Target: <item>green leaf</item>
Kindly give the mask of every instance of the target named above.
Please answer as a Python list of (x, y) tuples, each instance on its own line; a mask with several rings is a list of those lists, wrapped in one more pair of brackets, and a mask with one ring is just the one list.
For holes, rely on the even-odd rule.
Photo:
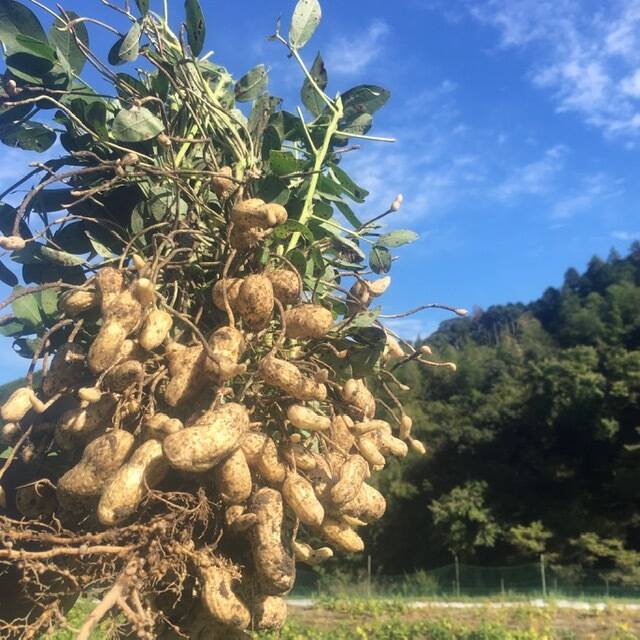
[(11, 319), (0, 324), (0, 335), (7, 337), (15, 337), (23, 335), (28, 335), (33, 333), (33, 329), (25, 325), (25, 323), (15, 319)]
[(135, 0), (138, 9), (142, 16), (146, 15), (149, 9), (149, 0)]
[[(301, 91), (301, 99), (306, 108), (312, 113), (317, 116), (321, 114), (325, 106), (325, 102), (306, 76)], [(328, 82), (328, 77), (325, 65), (320, 53), (318, 53), (310, 70), (310, 74), (313, 79), (320, 89), (324, 91)]]
[(288, 202), (290, 195), (290, 191), (286, 186), (285, 182), (273, 175), (268, 175), (257, 183), (257, 189), (256, 196), (267, 202), (273, 202), (284, 205)]
[(187, 36), (188, 42), (194, 56), (198, 56), (201, 52), (204, 45), (206, 26), (201, 7), (198, 0), (185, 0), (186, 24)]
[(281, 148), (281, 140), (277, 129), (272, 126), (267, 126), (262, 137), (261, 156), (264, 160), (269, 159), (271, 151), (279, 151)]
[(141, 24), (137, 22), (132, 25), (132, 26), (126, 35), (119, 50), (119, 57), (121, 61), (132, 62), (136, 60), (139, 53), (141, 29)]
[(371, 250), (369, 256), (369, 264), (371, 269), (377, 274), (390, 272), (392, 261), (392, 257), (387, 248), (383, 246), (375, 245)]
[(66, 266), (75, 266), (83, 264), (86, 261), (82, 258), (63, 251), (60, 251), (43, 245), (40, 250), (41, 254), (47, 261)]
[(38, 296), (40, 309), (45, 316), (54, 317), (58, 315), (58, 303), (59, 293), (56, 288), (48, 288), (50, 289), (45, 289), (39, 292)]
[(289, 238), (290, 235), (295, 232), (299, 232), (308, 242), (312, 243), (315, 239), (313, 234), (308, 227), (295, 220), (289, 220), (283, 224), (276, 227), (272, 234), (274, 238), (282, 240)]
[(359, 256), (364, 259), (365, 255), (361, 248), (352, 240), (341, 235), (340, 234), (340, 230), (336, 228), (330, 223), (321, 223), (317, 226), (322, 229), (335, 240), (338, 244), (342, 245)]
[(42, 124), (32, 121), (28, 121), (19, 125), (14, 124), (3, 127), (0, 131), (0, 140), (6, 145), (26, 150), (42, 152), (48, 149), (55, 143), (56, 135), (52, 129)]
[(298, 49), (302, 48), (309, 40), (315, 31), (321, 19), (321, 8), (318, 0), (298, 0), (292, 18), (289, 34), (289, 42), (292, 47)]
[(138, 208), (135, 208), (131, 216), (130, 227), (133, 234), (138, 235), (144, 231), (145, 227), (145, 221)]
[(259, 64), (244, 75), (235, 85), (235, 99), (239, 102), (247, 102), (255, 99), (263, 93), (267, 87), (268, 77), (267, 70), (263, 64)]
[(342, 202), (336, 202), (335, 204), (345, 218), (353, 227), (357, 229), (361, 227), (362, 223), (350, 207), (346, 203)]
[(85, 230), (85, 233), (88, 238), (95, 253), (101, 257), (106, 258), (112, 258), (114, 254), (107, 246), (98, 240), (89, 232)]
[[(42, 322), (42, 318), (37, 292), (33, 292), (21, 296), (13, 301), (12, 306), (13, 312), (16, 318), (24, 323), (37, 328)], [(18, 286), (13, 289), (13, 295), (26, 291), (25, 288)]]
[(304, 167), (304, 163), (295, 157), (291, 152), (272, 150), (269, 155), (269, 159), (271, 168), (274, 173), (279, 176), (300, 172)]
[[(356, 114), (358, 113), (353, 113), (350, 117), (341, 121), (340, 128), (342, 132), (360, 135), (364, 135), (371, 129), (373, 122), (373, 117), (368, 113)], [(343, 136), (338, 135), (337, 138), (342, 138)]]
[(14, 75), (32, 84), (41, 84), (43, 77), (50, 72), (54, 65), (50, 59), (27, 52), (23, 51), (19, 51), (6, 57), (6, 62), (7, 66)]
[(87, 254), (91, 252), (92, 247), (86, 235), (84, 222), (80, 221), (67, 224), (60, 228), (56, 232), (53, 237), (53, 241), (56, 245), (60, 246), (63, 250), (73, 254)]
[(390, 92), (382, 87), (371, 85), (359, 85), (347, 91), (341, 95), (345, 121), (364, 113), (371, 115), (385, 104), (388, 100), (390, 96)]
[(353, 320), (349, 326), (351, 328), (361, 328), (368, 327), (372, 326), (377, 318), (380, 314), (383, 309), (379, 306), (373, 309), (369, 309), (365, 311), (359, 313), (355, 316)]
[(396, 230), (383, 234), (378, 240), (376, 244), (391, 248), (397, 247), (414, 242), (419, 238), (418, 234), (413, 231), (405, 229), (399, 229), (401, 230)]
[[(49, 31), (49, 42), (67, 62), (75, 74), (79, 74), (83, 67), (86, 61), (86, 57), (77, 44), (72, 31), (66, 30), (62, 30), (65, 23), (58, 17)], [(85, 46), (89, 47), (89, 38), (87, 29), (84, 22), (74, 23), (72, 28), (78, 38)], [(70, 20), (74, 20), (78, 18), (77, 14), (71, 11), (65, 11)]]
[(16, 41), (20, 46), (20, 50), (25, 50), (35, 55), (36, 57), (45, 59), (52, 63), (56, 62), (56, 53), (54, 49), (45, 42), (37, 38), (22, 34), (16, 34)]
[(115, 140), (126, 142), (137, 142), (152, 139), (165, 129), (161, 120), (145, 107), (133, 107), (130, 109), (123, 109), (118, 112), (112, 123), (112, 135)]
[(2, 262), (0, 260), (0, 280), (4, 283), (10, 287), (14, 287), (18, 284), (18, 280), (14, 273)]
[(330, 170), (336, 180), (341, 186), (343, 189), (355, 202), (362, 203), (369, 194), (369, 192), (355, 183), (348, 174), (337, 165), (332, 163), (330, 165)]
[(146, 86), (138, 79), (126, 73), (120, 73), (116, 74), (118, 95), (122, 98), (127, 99), (134, 97), (140, 98), (148, 96), (149, 92)]
[(35, 15), (30, 9), (18, 2), (13, 0), (2, 0), (0, 3), (0, 39), (8, 49), (10, 51), (20, 48), (16, 38), (19, 33), (28, 36), (45, 43), (47, 42), (47, 37), (39, 21)]

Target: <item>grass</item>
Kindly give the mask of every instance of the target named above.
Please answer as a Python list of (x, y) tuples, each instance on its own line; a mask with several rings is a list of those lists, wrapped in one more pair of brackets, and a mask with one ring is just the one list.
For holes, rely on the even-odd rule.
[[(408, 599), (356, 598), (323, 597), (311, 607), (290, 607), (289, 622), (280, 633), (260, 633), (254, 635), (255, 640), (504, 640), (640, 640), (640, 612), (623, 610), (613, 604), (601, 610), (577, 611), (558, 608), (551, 601), (546, 608), (534, 607), (524, 602), (508, 609), (485, 606), (453, 610), (439, 607), (410, 608)], [(84, 618), (95, 604), (88, 599), (81, 599), (69, 614), (70, 630), (61, 631), (49, 636), (46, 640), (70, 640), (76, 636), (72, 629), (78, 629)], [(92, 640), (106, 640), (113, 637), (111, 623), (107, 621), (91, 635)]]

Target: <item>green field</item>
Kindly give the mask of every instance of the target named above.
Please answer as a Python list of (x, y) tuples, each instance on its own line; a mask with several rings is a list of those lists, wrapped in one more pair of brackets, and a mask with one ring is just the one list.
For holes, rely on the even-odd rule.
[[(640, 609), (629, 609), (616, 602), (608, 602), (603, 608), (577, 609), (565, 608), (550, 600), (544, 608), (524, 602), (512, 602), (505, 606), (485, 601), (466, 601), (461, 607), (449, 608), (440, 603), (417, 606), (410, 600), (358, 599), (320, 599), (317, 603), (307, 606), (289, 606), (289, 623), (280, 633), (255, 633), (254, 638), (289, 640), (566, 640), (634, 640), (640, 637)], [(83, 618), (93, 606), (88, 600), (82, 600), (69, 614), (70, 629), (50, 636), (50, 640), (72, 640)], [(102, 640), (111, 637), (112, 624), (107, 620), (91, 637), (95, 640)]]

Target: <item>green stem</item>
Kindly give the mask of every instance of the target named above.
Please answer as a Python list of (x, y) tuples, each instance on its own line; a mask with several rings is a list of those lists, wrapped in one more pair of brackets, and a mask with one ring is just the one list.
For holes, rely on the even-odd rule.
[[(326, 158), (332, 138), (335, 133), (338, 129), (338, 124), (343, 114), (342, 101), (338, 98), (335, 105), (330, 122), (328, 123), (322, 146), (315, 153), (315, 159), (308, 190), (306, 194), (301, 214), (299, 220), (300, 224), (306, 224), (310, 218), (313, 212), (313, 200), (321, 172), (322, 166)], [(287, 252), (291, 251), (296, 246), (300, 236), (300, 232), (294, 232), (291, 237), (288, 247)]]

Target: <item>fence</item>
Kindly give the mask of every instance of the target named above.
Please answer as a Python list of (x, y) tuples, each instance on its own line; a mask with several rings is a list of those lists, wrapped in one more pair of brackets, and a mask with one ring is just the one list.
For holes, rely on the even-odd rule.
[(298, 570), (294, 597), (307, 597), (320, 595), (337, 596), (343, 595), (360, 596), (428, 598), (487, 597), (560, 597), (583, 598), (619, 598), (640, 599), (640, 584), (619, 584), (606, 579), (597, 573), (582, 569), (577, 573), (574, 568), (550, 568), (542, 558), (540, 562), (515, 566), (497, 567), (478, 566), (456, 563), (429, 570), (422, 570), (411, 574), (395, 575), (386, 575), (367, 572), (348, 574), (341, 572), (321, 574), (306, 570)]

